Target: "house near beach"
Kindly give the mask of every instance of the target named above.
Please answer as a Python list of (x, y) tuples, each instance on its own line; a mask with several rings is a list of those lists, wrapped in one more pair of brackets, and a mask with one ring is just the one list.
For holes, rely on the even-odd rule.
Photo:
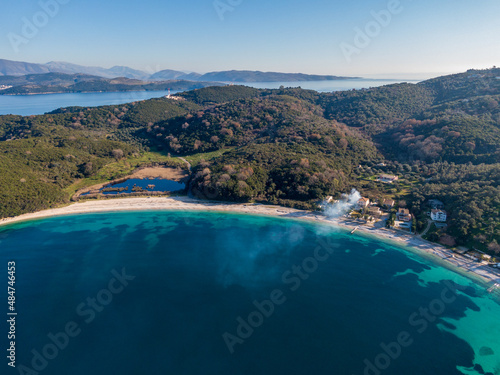
[(411, 229), (412, 223), (409, 221), (396, 221), (394, 227), (396, 228)]
[(371, 206), (369, 209), (369, 214), (375, 217), (380, 217), (382, 214), (382, 212), (380, 208), (375, 206)]
[(397, 219), (397, 220), (401, 221), (408, 222), (412, 220), (412, 216), (409, 210), (405, 208), (399, 208), (399, 209), (396, 215)]
[(446, 211), (439, 209), (435, 209), (431, 210), (431, 218), (433, 221), (442, 222), (446, 222), (447, 218), (447, 214)]
[(384, 208), (389, 209), (393, 208), (395, 204), (395, 201), (391, 199), (385, 199), (382, 204)]
[(358, 200), (357, 205), (359, 209), (364, 209), (369, 206), (370, 202), (371, 201), (367, 198), (362, 198)]

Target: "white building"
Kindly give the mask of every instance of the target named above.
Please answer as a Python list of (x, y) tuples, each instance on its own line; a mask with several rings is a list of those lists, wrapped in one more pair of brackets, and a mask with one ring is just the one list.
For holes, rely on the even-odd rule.
[(394, 227), (396, 228), (400, 228), (411, 229), (412, 223), (408, 221), (395, 221)]
[(393, 175), (381, 174), (378, 179), (380, 181), (384, 183), (392, 183), (398, 180), (398, 176)]
[(446, 222), (447, 218), (447, 214), (446, 211), (438, 209), (433, 209), (431, 212), (431, 218), (433, 221), (442, 222)]
[(369, 206), (370, 202), (371, 201), (367, 198), (362, 198), (358, 200), (357, 205), (359, 209), (364, 209)]

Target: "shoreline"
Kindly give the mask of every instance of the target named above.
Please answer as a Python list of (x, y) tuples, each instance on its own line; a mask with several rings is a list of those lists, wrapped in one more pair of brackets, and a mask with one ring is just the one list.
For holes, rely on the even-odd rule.
[(189, 177), (189, 172), (179, 167), (165, 166), (160, 167), (140, 167), (135, 169), (127, 176), (89, 186), (78, 189), (72, 197), (72, 200), (78, 201), (81, 196), (88, 193), (93, 194), (100, 194), (101, 189), (108, 185), (112, 185), (132, 179), (151, 180), (156, 178), (170, 180), (186, 184)]
[(432, 243), (412, 235), (380, 227), (366, 226), (351, 220), (343, 218), (329, 218), (318, 213), (279, 206), (248, 203), (213, 202), (200, 200), (183, 196), (176, 197), (146, 197), (88, 201), (74, 203), (67, 206), (30, 213), (10, 218), (0, 219), (0, 228), (7, 225), (27, 221), (45, 218), (68, 215), (110, 212), (139, 211), (202, 211), (235, 213), (270, 216), (288, 219), (304, 220), (338, 227), (350, 230), (357, 228), (357, 232), (383, 240), (388, 240), (408, 249), (407, 250), (416, 253), (438, 265), (448, 268), (473, 280), (480, 282), (486, 287), (496, 283), (500, 283), (500, 272), (481, 262), (472, 261), (456, 254), (442, 245)]
[(145, 89), (141, 90), (133, 89), (135, 90), (127, 90), (105, 91), (69, 91), (47, 92), (31, 93), (9, 94), (5, 94), (1, 93), (0, 96), (27, 96), (42, 95), (65, 94), (83, 94), (106, 93), (119, 93), (142, 92), (168, 92), (168, 89), (164, 90), (161, 89), (157, 90), (149, 90)]

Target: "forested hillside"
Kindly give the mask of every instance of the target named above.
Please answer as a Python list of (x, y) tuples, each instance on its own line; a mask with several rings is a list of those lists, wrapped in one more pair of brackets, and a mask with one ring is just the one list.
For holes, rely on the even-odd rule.
[[(313, 209), (318, 201), (328, 195), (338, 196), (354, 187), (373, 199), (392, 198), (408, 207), (417, 215), (417, 227), (422, 230), (426, 225), (427, 200), (435, 198), (444, 202), (449, 216), (447, 234), (458, 244), (465, 244), (494, 252), (500, 241), (500, 69), (490, 69), (437, 78), (417, 84), (400, 84), (371, 89), (329, 93), (283, 87), (275, 90), (261, 90), (240, 86), (210, 87), (179, 94), (179, 100), (162, 98), (120, 105), (94, 108), (70, 107), (39, 116), (0, 116), (0, 216), (5, 217), (41, 209), (69, 201), (74, 183), (91, 178), (122, 175), (135, 166), (159, 159), (174, 163), (178, 156), (192, 158), (193, 168), (190, 183), (191, 192), (207, 199), (268, 202)], [(399, 182), (389, 185), (374, 181), (379, 173), (391, 173), (400, 176)]]

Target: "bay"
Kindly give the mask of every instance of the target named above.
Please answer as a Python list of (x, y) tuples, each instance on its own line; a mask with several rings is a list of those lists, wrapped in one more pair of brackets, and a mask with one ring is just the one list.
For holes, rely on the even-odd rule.
[[(24, 95), (10, 96), (0, 95), (0, 115), (14, 114), (26, 116), (43, 114), (61, 108), (72, 106), (92, 107), (104, 105), (113, 105), (126, 103), (160, 97), (168, 95), (168, 91), (135, 91), (133, 92), (114, 92), (92, 93), (75, 93), (32, 95)], [(410, 80), (395, 80), (354, 79), (350, 80), (324, 81), (286, 82), (276, 82), (232, 83), (258, 88), (278, 89), (280, 86), (289, 87), (300, 87), (321, 92), (326, 92), (368, 88), (381, 86), (394, 83), (407, 82), (415, 83), (418, 81)], [(172, 91), (172, 95), (178, 92)]]
[[(268, 217), (222, 213), (194, 212), (142, 211), (123, 213), (106, 213), (64, 216), (19, 223), (0, 228), (0, 264), (16, 261), (16, 306), (18, 313), (16, 343), (17, 365), (44, 367), (39, 373), (54, 374), (135, 374), (152, 373), (185, 374), (388, 374), (424, 375), (498, 374), (500, 370), (500, 328), (498, 322), (500, 306), (484, 288), (465, 277), (391, 243), (326, 225)], [(70, 324), (75, 337), (61, 335)], [(6, 288), (1, 288), (0, 299), (7, 302)], [(8, 328), (4, 319), (0, 327), (4, 333)], [(59, 337), (59, 350), (52, 342)]]
[[(168, 91), (133, 91), (129, 92), (110, 92), (88, 93), (38, 94), (40, 95), (16, 95), (14, 96), (0, 95), (0, 115), (12, 114), (25, 116), (34, 115), (38, 115), (50, 112), (59, 108), (63, 108), (72, 106), (91, 107), (95, 107), (105, 105), (114, 105), (162, 97), (168, 95)], [(172, 91), (171, 94), (177, 93), (177, 91)]]
[(262, 89), (277, 89), (281, 86), (286, 87), (300, 87), (304, 89), (317, 91), (320, 92), (329, 92), (365, 89), (404, 82), (411, 83), (418, 83), (418, 80), (404, 80), (382, 79), (345, 79), (347, 80), (314, 81), (292, 82), (270, 82), (238, 83), (234, 83)]

